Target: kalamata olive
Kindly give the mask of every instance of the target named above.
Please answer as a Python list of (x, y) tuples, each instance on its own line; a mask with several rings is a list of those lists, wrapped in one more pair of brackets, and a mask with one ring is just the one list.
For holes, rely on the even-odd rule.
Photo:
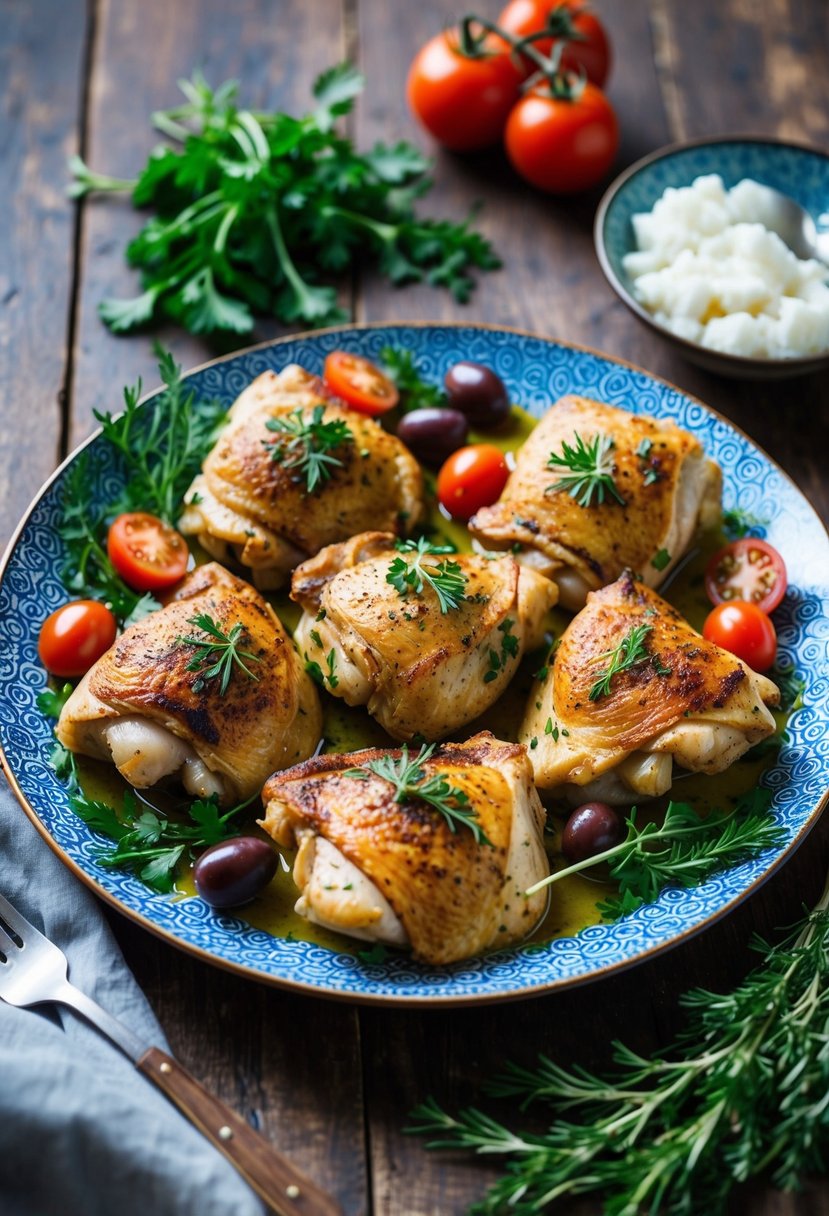
[(451, 367), (445, 376), (444, 383), (451, 407), (462, 412), (473, 425), (485, 430), (495, 428), (506, 420), (510, 412), (510, 403), (505, 385), (498, 375), (489, 368), (474, 362), (462, 361)]
[(414, 410), (403, 416), (397, 427), (397, 436), (422, 463), (438, 468), (448, 456), (466, 443), (468, 432), (468, 421), (464, 414), (455, 409), (429, 407)]
[(562, 836), (561, 848), (565, 859), (572, 864), (596, 855), (620, 843), (624, 835), (623, 822), (618, 813), (609, 805), (599, 802), (591, 802), (581, 806), (572, 812), (567, 821)]
[(195, 884), (199, 894), (207, 903), (216, 908), (233, 907), (250, 901), (271, 881), (277, 869), (278, 854), (267, 841), (251, 836), (241, 836), (210, 846), (198, 859), (193, 868)]

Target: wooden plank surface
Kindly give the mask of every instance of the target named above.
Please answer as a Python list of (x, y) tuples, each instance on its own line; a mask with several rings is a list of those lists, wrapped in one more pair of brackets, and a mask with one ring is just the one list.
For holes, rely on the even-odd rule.
[(67, 338), (71, 324), (74, 215), (64, 195), (67, 157), (77, 151), (83, 87), (83, 60), (87, 36), (84, 0), (71, 0), (50, 6), (49, 21), (37, 6), (2, 0), (0, 7), (0, 158), (3, 186), (3, 216), (0, 225), (0, 408), (3, 424), (0, 430), (0, 534), (3, 545), (38, 487), (53, 470), (60, 456), (64, 394), (68, 377)]
[[(116, 176), (132, 176), (155, 141), (147, 121), (151, 110), (177, 102), (176, 79), (200, 65), (212, 82), (237, 75), (247, 103), (299, 112), (307, 107), (311, 79), (350, 48), (368, 79), (352, 128), (360, 145), (407, 137), (435, 154), (436, 189), (421, 202), (423, 213), (460, 217), (478, 200), (486, 200), (480, 222), (505, 260), (505, 270), (484, 277), (471, 305), (464, 308), (430, 287), (393, 290), (371, 273), (355, 283), (358, 319), (484, 320), (532, 329), (626, 358), (694, 393), (742, 426), (788, 470), (827, 518), (829, 506), (824, 457), (829, 391), (825, 377), (773, 385), (743, 385), (706, 374), (677, 358), (629, 313), (605, 284), (592, 250), (592, 217), (600, 191), (564, 202), (540, 196), (516, 180), (501, 156), (460, 157), (438, 151), (415, 126), (402, 99), (406, 69), (416, 47), (461, 10), (452, 0), (392, 4), (379, 0), (175, 0), (98, 0), (89, 7), (95, 23), (85, 108), (81, 113), (85, 27), (81, 0), (38, 0), (31, 6), (0, 0), (0, 91), (4, 116), (0, 161), (13, 187), (6, 227), (0, 228), (0, 350), (0, 391), (5, 425), (0, 437), (0, 519), (8, 530), (58, 456), (61, 428), (58, 393), (69, 384), (68, 439), (74, 444), (89, 432), (93, 408), (118, 408), (121, 386), (141, 376), (148, 387), (157, 381), (149, 337), (115, 338), (94, 313), (101, 296), (134, 294), (137, 280), (123, 263), (123, 247), (142, 222), (126, 201), (87, 202), (83, 206), (78, 254), (77, 313), (72, 313), (73, 209), (63, 201), (65, 155), (85, 142), (89, 163)], [(266, 988), (188, 958), (112, 913), (119, 940), (182, 1062), (340, 1199), (348, 1216), (453, 1216), (479, 1197), (498, 1165), (430, 1154), (403, 1133), (408, 1111), (431, 1093), (449, 1108), (478, 1099), (480, 1081), (509, 1058), (530, 1066), (539, 1051), (596, 1069), (606, 1064), (614, 1036), (649, 1054), (668, 1043), (682, 1024), (679, 996), (691, 984), (724, 990), (750, 967), (749, 936), (789, 923), (817, 896), (829, 858), (829, 821), (774, 878), (725, 920), (675, 950), (626, 973), (545, 1000), (449, 1011), (357, 1009)], [(595, 0), (617, 52), (609, 88), (623, 131), (617, 169), (667, 141), (729, 130), (759, 132), (825, 143), (829, 137), (829, 11), (823, 0), (695, 0)], [(734, 1216), (814, 1216), (829, 1209), (829, 1186), (821, 1179), (803, 1198), (781, 1197), (760, 1186), (735, 1198)], [(166, 329), (159, 334), (187, 367), (211, 357), (211, 344)], [(593, 1216), (601, 1205), (588, 1203), (571, 1210)], [(482, 11), (495, 16), (499, 3), (481, 0)]]

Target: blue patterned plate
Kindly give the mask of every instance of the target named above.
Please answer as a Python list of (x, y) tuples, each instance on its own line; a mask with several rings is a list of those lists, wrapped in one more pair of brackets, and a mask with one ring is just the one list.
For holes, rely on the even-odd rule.
[[(635, 411), (671, 419), (697, 435), (725, 472), (725, 506), (737, 505), (769, 521), (768, 539), (785, 554), (791, 587), (776, 616), (783, 660), (795, 663), (806, 682), (805, 705), (789, 723), (789, 740), (764, 778), (774, 792), (774, 812), (785, 833), (785, 844), (689, 890), (672, 889), (618, 923), (595, 926), (537, 948), (512, 948), (444, 968), (426, 968), (397, 955), (377, 965), (303, 941), (275, 938), (233, 916), (217, 914), (199, 899), (175, 899), (152, 895), (137, 879), (95, 863), (96, 838), (68, 806), (66, 792), (48, 765), (52, 729), (35, 705), (45, 677), (35, 651), (40, 621), (68, 598), (58, 576), (62, 554), (57, 532), (62, 481), (73, 456), (41, 491), (8, 549), (0, 585), (1, 669), (0, 724), (7, 767), (23, 806), (52, 847), (73, 871), (119, 910), (167, 940), (214, 963), (273, 984), (362, 1002), (447, 1004), (497, 1000), (542, 993), (610, 973), (671, 946), (730, 910), (780, 865), (816, 821), (829, 781), (829, 736), (825, 710), (829, 697), (829, 587), (815, 580), (829, 570), (829, 544), (817, 516), (787, 477), (743, 435), (699, 402), (637, 368), (585, 350), (535, 336), (479, 326), (396, 325), (340, 328), (286, 339), (222, 359), (193, 372), (188, 379), (199, 394), (231, 402), (254, 376), (294, 361), (318, 373), (328, 352), (342, 347), (376, 359), (389, 342), (412, 350), (425, 375), (439, 383), (448, 367), (463, 357), (488, 364), (503, 377), (513, 398), (538, 415), (561, 394), (576, 392)], [(104, 502), (118, 489), (118, 473), (111, 464), (89, 492)], [(152, 394), (144, 408), (155, 408)]]

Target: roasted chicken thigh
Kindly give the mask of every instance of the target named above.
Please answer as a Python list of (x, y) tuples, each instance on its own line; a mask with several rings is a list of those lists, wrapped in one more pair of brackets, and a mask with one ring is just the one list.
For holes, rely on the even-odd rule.
[[(523, 548), (518, 559), (557, 582), (561, 605), (575, 612), (584, 605), (586, 594), (617, 579), (625, 568), (634, 569), (648, 586), (657, 587), (685, 551), (699, 523), (711, 526), (719, 520), (721, 475), (717, 465), (706, 459), (698, 440), (669, 421), (658, 421), (578, 396), (566, 396), (549, 409), (518, 453), (515, 467), (498, 502), (477, 512), (468, 525), (473, 535), (487, 549)], [(593, 453), (596, 470), (604, 475), (603, 487), (587, 495), (585, 484), (577, 485), (579, 460), (559, 464), (569, 448), (579, 453), (579, 445)], [(591, 461), (582, 456), (581, 465)]]
[(610, 586), (589, 595), (587, 604), (566, 629), (545, 680), (532, 691), (519, 737), (529, 746), (538, 788), (580, 803), (593, 798), (624, 805), (666, 793), (671, 788), (673, 763), (689, 771), (713, 774), (724, 771), (749, 748), (775, 731), (775, 721), (769, 709), (780, 701), (777, 686), (731, 654), (700, 637), (672, 606), (627, 572)]
[[(398, 785), (376, 771), (378, 761), (395, 761), (398, 773), (414, 758), (405, 753), (374, 750), (318, 757), (271, 777), (263, 790), (264, 828), (282, 848), (298, 847), (293, 875), (301, 893), (295, 909), (309, 920), (349, 936), (411, 949), (416, 960), (441, 965), (525, 938), (543, 916), (547, 903), (546, 890), (527, 898), (524, 891), (549, 873), (543, 842), (544, 817), (525, 750), (484, 732), (461, 744), (445, 743), (415, 767), (421, 772), (398, 800)], [(466, 796), (465, 809), (474, 814), (477, 831), (458, 821), (453, 828), (441, 812), (416, 796), (417, 783), (432, 783), (442, 778), (450, 801)]]
[[(433, 740), (472, 720), (496, 701), (516, 671), (524, 651), (542, 642), (545, 613), (556, 601), (556, 586), (506, 555), (491, 560), (478, 555), (420, 553), (413, 542), (397, 542), (390, 533), (365, 533), (339, 545), (330, 546), (294, 571), (291, 596), (305, 610), (295, 633), (295, 641), (308, 662), (316, 662), (327, 689), (352, 705), (364, 705), (392, 737), (403, 740), (418, 734)], [(442, 570), (457, 589), (451, 607), (442, 602), (429, 577), (440, 583)]]
[[(311, 755), (321, 735), (321, 712), (315, 688), (274, 612), (254, 589), (213, 562), (189, 573), (168, 604), (129, 627), (81, 680), (63, 708), (55, 733), (68, 750), (114, 763), (126, 780), (138, 789), (152, 786), (166, 778), (179, 779), (190, 794), (215, 795), (226, 804), (258, 794), (267, 776)], [(226, 688), (222, 671), (209, 672), (227, 650), (209, 646), (218, 641), (207, 620), (226, 637), (237, 636), (238, 661), (229, 656)]]
[(186, 535), (196, 536), (204, 548), (221, 562), (236, 561), (251, 569), (254, 583), (261, 588), (280, 587), (294, 567), (326, 545), (347, 538), (372, 526), (402, 533), (417, 521), (422, 511), (422, 478), (419, 466), (403, 444), (372, 420), (323, 396), (319, 380), (293, 364), (276, 373), (267, 371), (254, 380), (233, 404), (226, 425), (187, 494), (179, 528)]

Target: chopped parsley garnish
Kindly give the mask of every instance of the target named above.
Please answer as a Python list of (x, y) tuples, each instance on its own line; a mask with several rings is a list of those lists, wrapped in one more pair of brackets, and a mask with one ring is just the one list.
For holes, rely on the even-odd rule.
[(583, 507), (602, 504), (611, 497), (624, 506), (625, 500), (620, 493), (613, 478), (613, 462), (610, 454), (616, 445), (611, 435), (597, 434), (585, 442), (576, 431), (573, 445), (563, 440), (561, 454), (550, 452), (546, 466), (553, 469), (565, 469), (569, 471), (548, 487), (547, 491), (556, 492), (565, 491)]
[(661, 548), (651, 559), (651, 565), (659, 572), (663, 571), (670, 563), (671, 559), (671, 554), (665, 548)]

